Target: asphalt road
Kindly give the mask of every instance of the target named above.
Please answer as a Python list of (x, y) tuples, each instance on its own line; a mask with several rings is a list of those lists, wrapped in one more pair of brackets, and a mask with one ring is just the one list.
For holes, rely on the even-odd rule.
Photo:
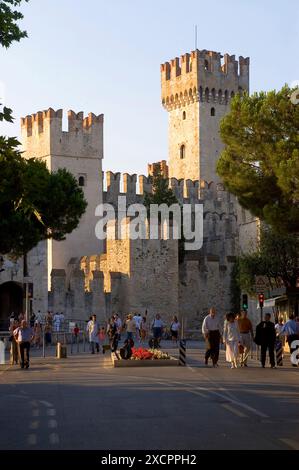
[(32, 359), (31, 369), (21, 370), (17, 367), (0, 366), (0, 426), (1, 432), (0, 449), (144, 449), (202, 450), (207, 449), (299, 449), (299, 368), (294, 368), (288, 363), (280, 369), (262, 369), (256, 361), (251, 360), (247, 369), (230, 369), (221, 351), (220, 367), (216, 369), (203, 366), (203, 351), (194, 347), (188, 350), (188, 367), (135, 368), (117, 369), (112, 368), (109, 355), (91, 355), (87, 353), (58, 360), (53, 357)]

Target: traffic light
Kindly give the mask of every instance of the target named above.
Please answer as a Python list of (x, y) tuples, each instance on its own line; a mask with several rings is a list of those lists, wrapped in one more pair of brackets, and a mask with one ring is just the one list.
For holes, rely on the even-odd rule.
[(248, 310), (248, 298), (247, 294), (243, 294), (242, 297), (242, 309), (244, 310)]
[(265, 294), (261, 293), (259, 295), (259, 304), (260, 308), (263, 308), (264, 302), (264, 295)]

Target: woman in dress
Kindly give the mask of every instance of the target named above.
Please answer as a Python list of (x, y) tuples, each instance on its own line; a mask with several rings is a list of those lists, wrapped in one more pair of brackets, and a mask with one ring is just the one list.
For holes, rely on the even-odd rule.
[(235, 319), (235, 316), (231, 313), (226, 315), (226, 319), (224, 323), (223, 340), (224, 345), (225, 343), (226, 349), (226, 361), (231, 363), (231, 368), (237, 368), (237, 362), (239, 354), (239, 345), (241, 344), (241, 340), (239, 330), (238, 323)]
[(178, 336), (179, 336), (180, 324), (178, 320), (177, 316), (173, 316), (172, 321), (170, 328), (172, 341), (176, 343), (177, 346)]

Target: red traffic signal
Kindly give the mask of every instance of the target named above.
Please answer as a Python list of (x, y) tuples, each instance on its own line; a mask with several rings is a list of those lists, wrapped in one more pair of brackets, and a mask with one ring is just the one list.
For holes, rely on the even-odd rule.
[(264, 304), (264, 295), (265, 294), (261, 293), (259, 295), (259, 306), (262, 308)]

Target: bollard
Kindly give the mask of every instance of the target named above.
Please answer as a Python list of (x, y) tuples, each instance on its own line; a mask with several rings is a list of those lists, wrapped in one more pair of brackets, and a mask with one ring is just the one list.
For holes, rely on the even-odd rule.
[(278, 366), (283, 366), (283, 351), (282, 342), (278, 340), (275, 345), (276, 355), (276, 362)]
[(3, 339), (1, 337), (0, 342), (0, 364), (5, 364), (5, 344)]
[(45, 358), (45, 333), (43, 330), (43, 332), (42, 339), (43, 337), (42, 350), (43, 358)]
[(74, 336), (75, 335), (71, 334), (71, 347), (70, 354), (73, 354), (73, 344)]
[(184, 366), (186, 366), (186, 341), (185, 339), (181, 339), (180, 341), (179, 358), (179, 365)]
[(59, 359), (68, 357), (67, 356), (67, 350), (66, 345), (61, 344), (63, 343), (58, 342), (57, 344), (57, 348), (56, 357)]

